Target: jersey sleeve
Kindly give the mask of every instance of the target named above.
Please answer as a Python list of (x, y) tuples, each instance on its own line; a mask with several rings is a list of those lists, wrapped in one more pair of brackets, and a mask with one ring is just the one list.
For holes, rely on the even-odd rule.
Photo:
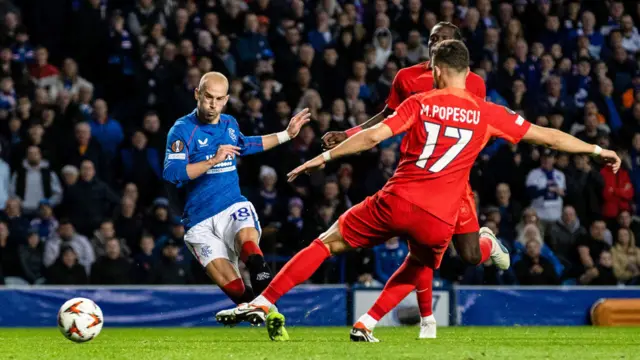
[(163, 178), (167, 181), (176, 184), (181, 182), (190, 180), (188, 176), (186, 168), (188, 164), (188, 140), (184, 127), (177, 124), (171, 128), (168, 134), (164, 161)]
[(389, 95), (388, 96), (386, 102), (387, 107), (394, 110), (398, 108), (401, 104), (403, 100), (404, 96), (403, 97), (404, 92), (401, 83), (402, 73), (401, 71), (396, 74), (393, 80)]
[(391, 128), (394, 136), (400, 133), (407, 131), (419, 117), (421, 109), (420, 103), (416, 97), (412, 96), (400, 104), (400, 106), (388, 117), (382, 122)]
[(489, 135), (502, 138), (514, 144), (519, 142), (530, 128), (531, 124), (521, 116), (507, 107), (490, 103), (485, 103), (485, 109), (484, 113), (488, 115), (486, 118), (489, 123)]

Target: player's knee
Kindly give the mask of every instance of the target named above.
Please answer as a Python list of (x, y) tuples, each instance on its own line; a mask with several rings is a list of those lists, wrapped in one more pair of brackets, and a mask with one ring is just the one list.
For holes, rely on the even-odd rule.
[(205, 268), (208, 275), (217, 285), (222, 286), (231, 282), (239, 278), (239, 275), (229, 260), (223, 258), (219, 258), (211, 261)]
[(244, 228), (238, 231), (236, 235), (236, 241), (240, 244), (250, 241), (257, 243), (259, 240), (259, 233), (256, 228), (249, 227), (251, 228)]

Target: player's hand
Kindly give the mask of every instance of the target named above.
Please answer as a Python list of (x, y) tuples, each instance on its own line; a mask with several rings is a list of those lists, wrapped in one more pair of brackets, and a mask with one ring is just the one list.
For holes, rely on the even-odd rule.
[(313, 159), (308, 161), (296, 168), (294, 170), (287, 174), (288, 178), (288, 182), (293, 182), (300, 174), (305, 173), (310, 173), (324, 168), (325, 164), (324, 160), (322, 156), (318, 156)]
[(233, 158), (236, 155), (240, 155), (239, 151), (240, 149), (239, 147), (231, 145), (220, 145), (217, 151), (215, 156), (208, 160), (208, 163), (212, 166), (217, 164), (226, 160), (229, 156)]
[(332, 149), (340, 143), (347, 139), (347, 135), (346, 132), (342, 131), (330, 131), (332, 132), (328, 132), (322, 137), (323, 147), (326, 150)]
[(617, 154), (616, 152), (607, 149), (603, 149), (599, 156), (602, 160), (603, 159), (606, 164), (611, 167), (614, 173), (617, 173), (620, 168), (621, 164), (621, 160)]
[(305, 108), (294, 116), (291, 120), (286, 130), (291, 139), (295, 138), (299, 133), (302, 127), (310, 121), (311, 114), (308, 108)]

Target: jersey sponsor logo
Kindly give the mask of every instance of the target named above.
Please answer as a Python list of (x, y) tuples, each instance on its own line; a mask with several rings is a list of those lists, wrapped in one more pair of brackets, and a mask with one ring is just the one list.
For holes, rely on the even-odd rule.
[(219, 168), (212, 168), (207, 171), (206, 174), (216, 174), (229, 172), (237, 170), (235, 165), (232, 166), (230, 166)]
[(184, 149), (184, 144), (181, 140), (177, 140), (171, 144), (171, 149), (174, 153), (178, 153), (183, 151)]
[(208, 138), (206, 138), (203, 140), (199, 139), (197, 140), (199, 145), (201, 146), (199, 147), (204, 147), (208, 146)]
[(233, 142), (235, 142), (237, 141), (237, 137), (235, 133), (235, 130), (231, 128), (229, 128), (228, 131), (229, 136)]
[(168, 160), (185, 160), (186, 158), (186, 154), (182, 153), (179, 153), (175, 154), (169, 154), (168, 156)]

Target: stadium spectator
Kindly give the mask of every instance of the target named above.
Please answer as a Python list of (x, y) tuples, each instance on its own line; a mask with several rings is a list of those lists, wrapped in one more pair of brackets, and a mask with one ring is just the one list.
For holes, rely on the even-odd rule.
[(162, 164), (157, 149), (149, 147), (147, 137), (144, 132), (140, 130), (135, 130), (131, 137), (131, 146), (124, 147), (119, 150), (115, 165), (117, 170), (115, 176), (117, 184), (134, 183), (141, 191), (140, 195), (144, 203), (149, 203), (159, 191), (162, 172)]
[(89, 283), (85, 268), (85, 267), (78, 262), (78, 258), (73, 246), (67, 245), (62, 245), (58, 259), (54, 258), (55, 262), (46, 269), (46, 283), (53, 285), (83, 285)]
[(65, 165), (61, 170), (62, 177), (64, 190), (65, 191), (71, 186), (75, 184), (77, 182), (79, 175), (79, 171), (76, 166), (70, 165)]
[(112, 285), (129, 284), (131, 281), (131, 264), (130, 259), (123, 255), (120, 247), (121, 243), (119, 239), (113, 237), (106, 240), (104, 248), (104, 255), (100, 256), (92, 266), (90, 280), (92, 284), (101, 285)]
[[(88, 239), (84, 236), (77, 233), (72, 223), (67, 219), (62, 219), (55, 235), (51, 237), (46, 241), (45, 246), (43, 262), (46, 267), (52, 266), (63, 254), (63, 248), (70, 246), (73, 250), (74, 254), (73, 258), (77, 260), (79, 264), (83, 266), (85, 275), (90, 273), (91, 266), (95, 260), (95, 253)], [(71, 266), (65, 261), (67, 268)]]
[(515, 272), (520, 285), (554, 285), (559, 284), (559, 278), (551, 262), (541, 256), (540, 252), (541, 246), (540, 242), (536, 240), (529, 240), (526, 244), (526, 252), (520, 261), (515, 263), (514, 266)]
[(86, 236), (91, 236), (93, 232), (99, 225), (102, 219), (112, 214), (115, 207), (119, 202), (119, 198), (107, 184), (96, 177), (93, 163), (89, 160), (84, 160), (81, 165), (80, 170), (80, 178), (74, 185), (70, 186), (65, 197), (65, 209), (67, 214), (71, 221), (78, 230), (78, 232)]
[(408, 253), (408, 248), (405, 242), (396, 237), (394, 237), (379, 245), (374, 248), (375, 278), (383, 284), (385, 284), (394, 272), (400, 267)]
[(605, 167), (601, 170), (601, 174), (604, 180), (602, 216), (607, 220), (610, 221), (616, 218), (621, 211), (627, 211), (631, 209), (632, 202), (634, 195), (634, 190), (630, 178), (629, 173), (623, 165), (618, 172), (614, 174), (612, 171), (607, 171)]
[(38, 209), (38, 214), (35, 218), (31, 220), (30, 227), (31, 231), (37, 232), (41, 239), (47, 239), (58, 229), (59, 223), (57, 219), (55, 218), (53, 210), (52, 205), (49, 200), (44, 199), (40, 201)]
[(44, 47), (40, 46), (41, 47), (36, 48), (35, 55), (35, 63), (29, 66), (29, 71), (32, 78), (36, 80), (36, 86), (42, 86), (44, 84), (52, 82), (59, 73), (59, 71), (56, 67), (49, 63), (49, 54), (48, 50)]
[(496, 196), (496, 204), (499, 210), (501, 220), (499, 221), (500, 237), (509, 241), (512, 242), (516, 239), (516, 233), (515, 229), (518, 221), (521, 217), (522, 211), (521, 205), (511, 197), (511, 190), (508, 184), (504, 183), (497, 184), (495, 196)]
[(189, 267), (188, 263), (183, 263), (178, 261), (179, 245), (175, 240), (169, 238), (161, 249), (162, 255), (156, 263), (152, 272), (154, 277), (153, 284), (176, 285), (185, 285), (193, 282), (192, 276)]
[(108, 161), (112, 160), (116, 154), (116, 151), (124, 139), (123, 129), (119, 122), (109, 116), (107, 103), (102, 99), (96, 99), (93, 108), (93, 120), (89, 123), (91, 127), (91, 137), (97, 140), (107, 157)]
[(18, 250), (18, 255), (20, 260), (22, 277), (28, 284), (42, 284), (45, 282), (44, 273), (43, 257), (44, 253), (44, 245), (39, 234), (37, 232), (31, 231), (28, 235), (26, 244), (21, 244)]
[(629, 228), (620, 228), (617, 233), (616, 242), (611, 251), (613, 262), (613, 271), (616, 278), (621, 282), (632, 285), (637, 284), (640, 279), (640, 249), (636, 246), (634, 233)]
[(71, 58), (64, 59), (62, 70), (58, 76), (48, 77), (40, 81), (40, 86), (48, 88), (50, 99), (57, 99), (59, 93), (63, 90), (69, 91), (72, 95), (76, 95), (81, 87), (93, 89), (93, 85), (78, 74), (78, 64)]
[(614, 274), (612, 255), (610, 251), (606, 250), (600, 254), (597, 266), (589, 269), (578, 279), (579, 283), (583, 285), (597, 285), (601, 286), (606, 285), (616, 285), (618, 282)]
[(29, 229), (29, 221), (23, 213), (21, 200), (16, 197), (11, 197), (7, 200), (4, 212), (0, 213), (0, 219), (7, 223), (9, 232), (9, 242), (16, 245), (24, 242)]
[(107, 249), (107, 243), (112, 239), (118, 240), (119, 244), (119, 254), (125, 257), (129, 257), (131, 255), (131, 251), (128, 247), (124, 239), (117, 238), (113, 221), (111, 219), (107, 219), (102, 221), (98, 229), (94, 231), (93, 237), (91, 239), (91, 244), (93, 248), (97, 258), (101, 257), (106, 255)]
[(541, 167), (537, 169), (532, 170), (527, 177), (527, 188), (529, 192), (533, 207), (542, 222), (544, 223), (545, 227), (558, 220), (561, 216), (566, 187), (565, 175), (561, 172), (554, 168), (556, 158), (556, 154), (550, 149), (545, 149), (541, 155)]
[(577, 216), (575, 208), (567, 204), (564, 208), (560, 219), (550, 226), (546, 234), (545, 242), (558, 258), (564, 267), (570, 267), (578, 241), (587, 235), (586, 229), (581, 225), (580, 219)]
[(139, 248), (139, 243), (143, 230), (143, 223), (142, 218), (139, 213), (136, 212), (136, 202), (129, 196), (124, 195), (122, 199), (114, 222), (116, 234), (124, 239), (125, 239), (127, 246), (131, 249), (134, 254), (138, 252)]
[(42, 200), (47, 200), (53, 208), (62, 202), (63, 190), (59, 179), (54, 171), (49, 168), (49, 163), (46, 159), (42, 159), (42, 155), (39, 147), (35, 146), (30, 146), (27, 151), (27, 156), (22, 163), (22, 166), (16, 169), (11, 181), (11, 195), (19, 197), (22, 202), (25, 214), (31, 216), (35, 215)]
[(590, 227), (589, 235), (582, 238), (577, 245), (577, 262), (574, 264), (576, 269), (580, 270), (579, 275), (588, 272), (591, 277), (593, 275), (598, 276), (591, 270), (597, 266), (597, 261), (599, 261), (601, 253), (610, 250), (611, 246), (605, 239), (607, 229), (606, 224), (603, 220), (595, 220)]
[(67, 164), (80, 168), (83, 161), (88, 160), (92, 163), (98, 175), (101, 179), (107, 179), (108, 170), (107, 166), (106, 155), (101, 146), (96, 139), (92, 137), (90, 125), (85, 122), (81, 122), (75, 125), (74, 135), (75, 138), (71, 142), (70, 146), (66, 149), (66, 153), (63, 158), (66, 159)]
[(640, 221), (632, 216), (631, 211), (621, 211), (617, 218), (617, 223), (614, 229), (626, 229), (630, 230), (635, 238), (640, 232)]
[(138, 247), (140, 251), (134, 255), (132, 268), (133, 274), (133, 282), (140, 284), (151, 284), (154, 276), (152, 272), (155, 259), (153, 252), (155, 246), (153, 237), (148, 234), (144, 234), (140, 239)]

